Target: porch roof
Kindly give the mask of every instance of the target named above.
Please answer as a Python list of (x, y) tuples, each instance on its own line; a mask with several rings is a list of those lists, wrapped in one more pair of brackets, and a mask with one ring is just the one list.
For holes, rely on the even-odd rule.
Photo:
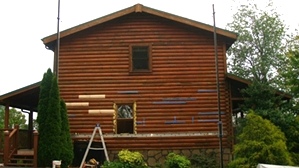
[(8, 105), (11, 107), (18, 108), (22, 109), (27, 110), (37, 111), (38, 99), (39, 99), (40, 83), (42, 82), (37, 82), (30, 85), (24, 87), (2, 95), (0, 95), (0, 105)]

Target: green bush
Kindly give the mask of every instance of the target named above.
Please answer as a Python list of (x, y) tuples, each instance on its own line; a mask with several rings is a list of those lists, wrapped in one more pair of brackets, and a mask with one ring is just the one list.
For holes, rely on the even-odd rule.
[(211, 152), (209, 153), (205, 153), (197, 154), (193, 155), (190, 159), (192, 167), (197, 168), (216, 168), (220, 166), (217, 163), (216, 158), (216, 154), (215, 152)]
[(139, 152), (132, 152), (128, 150), (121, 150), (118, 154), (118, 155), (120, 162), (125, 163), (128, 167), (129, 168), (133, 168), (137, 167), (135, 168), (147, 167), (147, 165), (144, 160), (143, 155)]
[(101, 168), (124, 168), (124, 163), (123, 163), (119, 161), (115, 161), (111, 162), (105, 161), (103, 165), (102, 164)]
[(101, 167), (104, 168), (146, 168), (148, 167), (145, 161), (144, 160), (143, 155), (139, 152), (132, 152), (126, 149), (127, 150), (121, 150), (118, 154), (118, 158), (119, 160), (111, 162), (104, 162), (104, 165)]
[(191, 164), (190, 160), (189, 160), (184, 156), (173, 153), (169, 153), (166, 158), (165, 163), (167, 167), (168, 168), (190, 168)]
[(258, 163), (273, 164), (278, 164), (291, 165), (293, 164), (289, 153), (287, 150), (286, 142), (286, 138), (281, 130), (268, 120), (263, 119), (258, 114), (257, 116), (252, 110), (246, 117), (245, 125), (242, 130), (241, 134), (237, 136), (239, 143), (234, 146), (234, 150), (235, 160), (229, 163), (229, 168), (250, 167), (255, 167)]

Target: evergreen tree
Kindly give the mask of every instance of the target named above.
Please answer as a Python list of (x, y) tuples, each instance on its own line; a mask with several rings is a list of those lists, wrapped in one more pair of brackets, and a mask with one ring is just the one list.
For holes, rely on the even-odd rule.
[(73, 145), (70, 134), (68, 117), (67, 114), (67, 110), (65, 102), (64, 102), (62, 98), (60, 101), (60, 109), (62, 124), (61, 136), (62, 146), (61, 157), (62, 163), (61, 167), (63, 168), (67, 168), (72, 162), (74, 157), (73, 150)]
[[(39, 124), (43, 124), (44, 123), (43, 120), (45, 119), (45, 115), (44, 114), (46, 113), (48, 106), (48, 101), (50, 93), (50, 89), (51, 89), (53, 75), (51, 69), (49, 68), (45, 74), (44, 72), (43, 78), (40, 85), (40, 91), (38, 107), (38, 112), (37, 121)], [(42, 130), (37, 130), (40, 131)]]
[(229, 165), (229, 167), (234, 168), (247, 168), (255, 167), (259, 163), (272, 164), (289, 165), (293, 165), (285, 143), (286, 139), (283, 132), (279, 131), (281, 130), (268, 120), (264, 119), (253, 112), (250, 112), (246, 117), (245, 125), (242, 130), (240, 135), (236, 138), (238, 139), (239, 143), (235, 145), (234, 151), (235, 159)]
[(39, 167), (43, 167), (47, 166), (46, 164), (47, 152), (44, 150), (51, 147), (47, 146), (50, 145), (43, 142), (47, 141), (48, 132), (47, 134), (46, 130), (47, 132), (47, 123), (45, 122), (47, 118), (47, 113), (49, 105), (49, 99), (52, 82), (53, 76), (51, 69), (48, 69), (46, 73), (44, 73), (43, 78), (41, 82), (40, 89), (39, 101), (38, 106), (38, 114), (37, 119), (39, 136), (38, 145), (38, 165)]
[(43, 110), (38, 118), (39, 128), (39, 133), (38, 154), (38, 165), (41, 167), (48, 167), (52, 165), (52, 160), (60, 160), (62, 143), (61, 140), (61, 126), (60, 103), (60, 99), (58, 85), (56, 77), (52, 75), (52, 73), (49, 69), (47, 73), (44, 77), (42, 84), (45, 84), (41, 88), (41, 92), (40, 94), (42, 99), (39, 103), (39, 110)]

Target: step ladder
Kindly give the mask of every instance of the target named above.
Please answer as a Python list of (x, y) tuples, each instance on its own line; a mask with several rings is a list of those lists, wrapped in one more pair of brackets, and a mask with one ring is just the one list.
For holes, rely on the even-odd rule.
[[(84, 156), (81, 163), (80, 168), (83, 168), (83, 166), (85, 162), (85, 160), (88, 154), (89, 150), (104, 150), (105, 156), (106, 158), (106, 162), (107, 160), (109, 163), (109, 159), (106, 147), (103, 136), (102, 131), (100, 125), (101, 124), (96, 124), (96, 127), (94, 129), (88, 145), (85, 152)], [(91, 147), (91, 145), (93, 141), (97, 131), (99, 132), (102, 144), (102, 148), (95, 148)]]

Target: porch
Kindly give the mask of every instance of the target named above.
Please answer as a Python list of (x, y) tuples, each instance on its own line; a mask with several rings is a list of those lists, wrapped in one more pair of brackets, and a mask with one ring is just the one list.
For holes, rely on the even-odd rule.
[[(0, 165), (2, 162), (4, 166), (21, 167), (37, 167), (37, 155), (38, 133), (33, 128), (33, 113), (37, 111), (38, 100), (39, 94), (39, 90), (40, 82), (38, 82), (33, 84), (8, 93), (0, 96), (0, 105), (3, 105), (5, 107), (4, 112), (4, 128), (0, 130)], [(28, 130), (19, 129), (19, 126), (15, 125), (14, 128), (11, 128), (9, 122), (9, 108), (16, 108), (21, 110), (21, 112), (29, 114), (27, 119), (28, 123)]]
[(0, 138), (0, 163), (3, 163), (4, 166), (9, 167), (37, 167), (37, 151), (38, 139), (38, 135), (37, 131), (32, 132), (33, 137), (28, 138), (30, 137), (27, 135), (31, 135), (28, 130), (20, 130), (18, 125), (17, 125), (12, 129), (0, 129)]

